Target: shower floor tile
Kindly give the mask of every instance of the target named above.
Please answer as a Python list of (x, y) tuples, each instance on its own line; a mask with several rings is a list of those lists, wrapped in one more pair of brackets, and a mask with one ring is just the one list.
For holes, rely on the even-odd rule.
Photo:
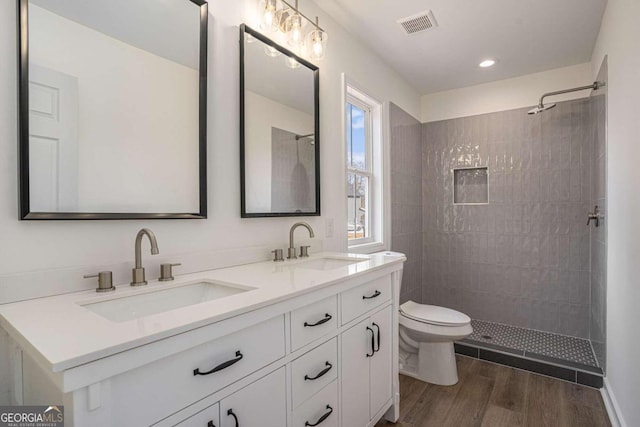
[(477, 320), (472, 320), (473, 333), (467, 338), (461, 341), (474, 345), (486, 345), (494, 349), (502, 347), (510, 353), (521, 352), (523, 356), (535, 359), (543, 359), (557, 363), (577, 367), (583, 366), (587, 368), (598, 368), (598, 364), (589, 340), (501, 324)]

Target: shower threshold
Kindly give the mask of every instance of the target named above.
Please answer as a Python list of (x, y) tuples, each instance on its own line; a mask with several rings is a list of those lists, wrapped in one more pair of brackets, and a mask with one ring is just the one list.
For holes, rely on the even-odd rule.
[(455, 351), (459, 354), (525, 370), (596, 388), (602, 388), (604, 372), (598, 365), (593, 349), (589, 340), (546, 332), (478, 320), (473, 319), (472, 324), (474, 332), (469, 337), (455, 343)]

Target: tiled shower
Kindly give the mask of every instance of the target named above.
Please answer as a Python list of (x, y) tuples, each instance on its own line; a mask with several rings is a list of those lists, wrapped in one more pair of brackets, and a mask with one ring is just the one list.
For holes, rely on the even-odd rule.
[[(537, 115), (527, 115), (527, 108), (421, 124), (395, 105), (391, 106), (392, 249), (408, 255), (401, 299), (448, 307), (464, 312), (473, 319), (476, 329), (490, 329), (503, 338), (484, 335), (470, 338), (480, 340), (485, 336), (488, 344), (512, 336), (528, 337), (542, 332), (538, 339), (514, 341), (512, 348), (525, 353), (524, 342), (540, 342), (539, 347), (527, 347), (526, 351), (563, 358), (557, 344), (562, 341), (553, 336), (574, 337), (564, 359), (595, 366), (591, 344), (601, 358), (604, 353), (604, 307), (606, 236), (606, 218), (600, 222), (600, 227), (587, 226), (587, 216), (597, 203), (603, 215), (606, 202), (604, 191), (605, 139), (605, 95), (558, 103), (557, 107)], [(590, 353), (588, 358), (578, 356), (586, 352)]]

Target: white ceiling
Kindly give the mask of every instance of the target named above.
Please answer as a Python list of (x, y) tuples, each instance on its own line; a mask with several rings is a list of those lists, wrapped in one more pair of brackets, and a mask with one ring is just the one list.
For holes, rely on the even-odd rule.
[(131, 45), (194, 69), (198, 69), (199, 54), (200, 8), (189, 0), (105, 0), (101, 1), (89, 0), (31, 0), (31, 2), (54, 13)]
[[(313, 0), (324, 10), (349, 31), (364, 42), (424, 94), (499, 80), (590, 61), (607, 0), (334, 0)], [(396, 21), (429, 9), (433, 11), (440, 27), (408, 36)], [(493, 67), (483, 70), (477, 66), (484, 58), (496, 58), (499, 62)]]

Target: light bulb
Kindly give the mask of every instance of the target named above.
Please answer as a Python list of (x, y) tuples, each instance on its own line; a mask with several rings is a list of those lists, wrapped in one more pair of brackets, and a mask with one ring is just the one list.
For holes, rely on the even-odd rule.
[(319, 29), (317, 29), (310, 32), (307, 36), (305, 41), (305, 45), (307, 49), (307, 53), (310, 58), (315, 60), (319, 60), (323, 59), (325, 54), (328, 36), (325, 32)]
[(289, 37), (288, 41), (289, 45), (296, 48), (300, 46), (302, 42), (303, 38), (302, 29), (302, 19), (299, 14), (295, 13), (289, 17), (289, 25), (287, 26), (289, 30)]
[(270, 33), (277, 30), (276, 19), (276, 13), (277, 5), (276, 0), (260, 0), (259, 6), (261, 13), (261, 20), (260, 27), (264, 32)]
[(321, 39), (315, 39), (313, 45), (313, 55), (317, 57), (322, 56), (323, 52), (323, 48)]

